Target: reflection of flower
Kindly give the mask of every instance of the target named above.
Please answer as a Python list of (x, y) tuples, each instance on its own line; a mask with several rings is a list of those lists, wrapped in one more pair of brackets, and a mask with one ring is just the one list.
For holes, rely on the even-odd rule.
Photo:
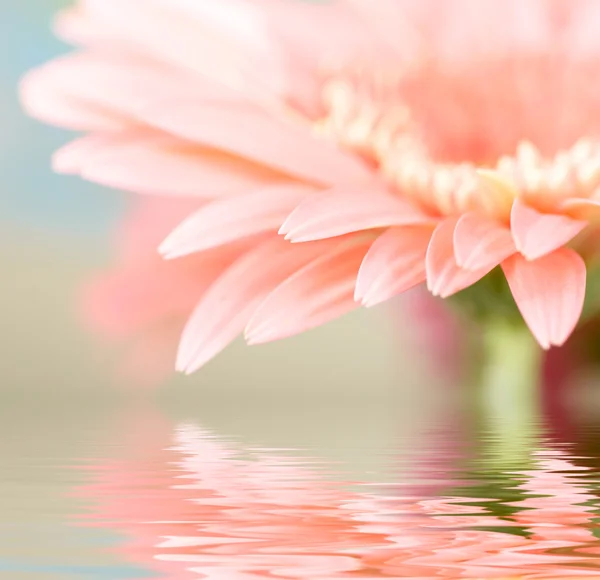
[[(25, 81), (24, 103), (39, 118), (90, 133), (56, 155), (56, 168), (107, 184), (143, 193), (217, 198), (193, 213), (163, 242), (162, 251), (168, 258), (206, 251), (262, 232), (274, 238), (248, 244), (247, 252), (205, 291), (184, 332), (177, 366), (189, 372), (209, 360), (242, 330), (253, 344), (299, 333), (350, 310), (357, 302), (372, 306), (424, 281), (434, 295), (449, 297), (485, 278), (483, 301), (467, 300), (492, 315), (506, 303), (507, 293), (495, 267), (501, 266), (515, 301), (531, 331), (544, 348), (564, 343), (582, 314), (587, 269), (597, 257), (590, 226), (599, 216), (600, 158), (598, 100), (598, 3), (594, 0), (341, 0), (325, 5), (278, 1), (82, 0), (59, 20), (59, 32), (85, 50), (45, 66)], [(293, 242), (307, 243), (291, 245), (275, 239), (277, 230)]]
[(187, 578), (185, 570), (196, 570), (189, 576), (227, 579), (263, 577), (270, 571), (276, 571), (283, 577), (296, 577), (294, 570), (317, 578), (360, 568), (359, 557), (343, 552), (368, 544), (386, 543), (384, 534), (363, 532), (357, 528), (349, 503), (356, 500), (357, 494), (341, 491), (333, 484), (324, 481), (298, 458), (277, 457), (267, 452), (242, 450), (219, 441), (210, 433), (185, 426), (177, 430), (173, 446), (166, 450), (156, 450), (149, 454), (137, 448), (133, 457), (97, 468), (97, 482), (84, 490), (84, 495), (93, 499), (97, 506), (93, 520), (99, 524), (117, 528), (129, 536), (123, 550), (132, 561), (161, 571), (174, 579)]
[[(493, 499), (452, 497), (430, 498), (400, 496), (390, 491), (383, 495), (343, 489), (343, 485), (327, 481), (324, 473), (306, 460), (259, 449), (243, 449), (189, 425), (178, 428), (172, 446), (163, 450), (136, 445), (130, 457), (94, 468), (96, 481), (82, 492), (95, 502), (94, 523), (126, 533), (123, 553), (132, 561), (177, 580), (188, 578), (240, 579), (273, 578), (314, 578), (329, 580), (348, 578), (564, 578), (584, 576), (598, 577), (600, 568), (594, 564), (593, 508), (580, 505), (593, 497), (568, 476), (575, 468), (560, 451), (539, 452), (537, 469), (514, 474), (525, 499), (513, 503), (512, 515), (494, 516), (482, 506)], [(508, 527), (521, 529), (520, 534), (508, 533)]]
[(536, 455), (537, 461), (536, 469), (524, 473), (526, 480), (518, 487), (530, 495), (527, 499), (518, 502), (518, 508), (525, 508), (514, 518), (529, 531), (536, 540), (554, 542), (553, 549), (576, 547), (581, 543), (597, 541), (593, 533), (597, 498), (582, 486), (573, 481), (579, 473), (587, 471), (586, 467), (577, 467), (570, 462), (566, 453), (554, 450), (550, 452), (539, 451)]

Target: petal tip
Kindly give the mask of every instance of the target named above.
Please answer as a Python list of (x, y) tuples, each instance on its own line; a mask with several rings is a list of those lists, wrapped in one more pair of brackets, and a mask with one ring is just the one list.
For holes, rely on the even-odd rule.
[(157, 250), (157, 252), (162, 259), (169, 261), (185, 256), (185, 252), (179, 252), (174, 249), (170, 246), (165, 246), (164, 248), (161, 244)]
[(361, 304), (364, 302), (366, 293), (361, 287), (357, 285), (355, 288), (353, 296), (354, 301)]
[(375, 298), (371, 299), (370, 300), (368, 296), (361, 301), (361, 305), (365, 308), (369, 309), (381, 303), (381, 301)]
[(254, 326), (249, 326), (244, 333), (244, 340), (248, 346), (254, 346), (266, 343), (272, 341), (272, 334), (265, 325), (261, 324)]
[(288, 235), (290, 231), (290, 227), (289, 223), (290, 219), (289, 215), (283, 222), (278, 231), (278, 235), (288, 236), (286, 235)]
[(52, 155), (51, 160), (51, 167), (52, 171), (56, 173), (65, 175), (77, 173), (77, 171), (70, 159), (65, 156), (61, 150), (59, 150)]
[(175, 367), (175, 371), (182, 374), (187, 375), (191, 374), (186, 360), (178, 360), (176, 363)]

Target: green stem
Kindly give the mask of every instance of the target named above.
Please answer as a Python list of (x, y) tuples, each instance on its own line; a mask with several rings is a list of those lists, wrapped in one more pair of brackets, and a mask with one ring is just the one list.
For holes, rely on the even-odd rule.
[(539, 436), (540, 420), (540, 397), (542, 350), (525, 326), (501, 320), (487, 323), (483, 330), (481, 375), (478, 377), (480, 417), (484, 420), (486, 434), (491, 445), (490, 458), (497, 467), (517, 468), (529, 458), (534, 440)]

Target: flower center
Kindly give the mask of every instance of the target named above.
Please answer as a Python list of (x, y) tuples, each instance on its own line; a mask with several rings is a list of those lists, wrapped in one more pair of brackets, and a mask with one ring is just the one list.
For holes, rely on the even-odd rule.
[(327, 114), (321, 125), (334, 132), (343, 143), (365, 154), (385, 155), (385, 147), (401, 136), (421, 148), (431, 160), (441, 163), (466, 163), (482, 166), (494, 166), (503, 155), (512, 155), (521, 141), (531, 141), (544, 156), (550, 156), (571, 145), (583, 136), (600, 136), (600, 81), (597, 59), (579, 61), (551, 55), (537, 54), (462, 62), (446, 62), (428, 61), (417, 63), (402, 74), (386, 75), (353, 73), (330, 79), (325, 85), (323, 93)]
[(530, 141), (546, 157), (573, 145), (581, 137), (600, 134), (600, 116), (597, 108), (600, 103), (600, 83), (592, 71), (597, 70), (597, 62), (568, 62), (563, 58), (540, 55), (522, 55), (506, 58), (476, 60), (466, 63), (446, 64), (432, 63), (409, 72), (403, 80), (400, 92), (420, 130), (432, 158), (438, 161), (493, 166), (504, 155), (512, 155), (521, 141)]
[(439, 62), (431, 58), (416, 62), (400, 74), (386, 75), (378, 71), (355, 71), (332, 77), (324, 84), (323, 95), (326, 114), (317, 124), (318, 130), (366, 159), (403, 192), (415, 198), (423, 205), (442, 214), (464, 209), (470, 205), (476, 185), (475, 168), (493, 168), (506, 163), (525, 142), (533, 143), (542, 160), (549, 159), (585, 137), (600, 135), (600, 79), (596, 60), (576, 60), (554, 54), (521, 54), (512, 56)]

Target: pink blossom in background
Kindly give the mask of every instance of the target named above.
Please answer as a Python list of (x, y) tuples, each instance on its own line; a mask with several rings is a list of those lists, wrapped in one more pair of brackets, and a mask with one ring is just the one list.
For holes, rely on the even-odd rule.
[[(89, 468), (92, 481), (77, 492), (91, 503), (92, 511), (82, 524), (108, 528), (126, 536), (118, 552), (130, 562), (174, 580), (205, 578), (224, 580), (247, 580), (266, 578), (337, 580), (355, 578), (552, 578), (599, 577), (597, 541), (593, 535), (595, 508), (581, 504), (597, 499), (581, 482), (572, 480), (577, 469), (558, 448), (538, 451), (531, 470), (513, 473), (524, 499), (512, 503), (517, 512), (501, 518), (490, 513), (494, 498), (447, 496), (437, 498), (403, 495), (396, 490), (378, 494), (353, 482), (358, 491), (352, 491), (347, 483), (332, 480), (330, 472), (313, 460), (264, 449), (242, 447), (192, 425), (181, 425), (171, 436), (161, 423), (129, 426), (144, 438), (125, 441), (122, 457)], [(515, 527), (527, 533), (527, 537), (509, 532)]]
[(122, 370), (126, 377), (135, 384), (156, 385), (171, 373), (178, 341), (184, 326), (198, 299), (214, 279), (227, 269), (257, 239), (238, 241), (201, 254), (195, 254), (180, 260), (164, 261), (155, 249), (165, 235), (188, 214), (201, 206), (201, 202), (183, 199), (166, 199), (158, 197), (143, 197), (136, 200), (119, 227), (114, 240), (117, 251), (117, 262), (104, 271), (100, 271), (89, 279), (82, 290), (82, 315), (88, 326), (107, 341), (121, 343), (127, 346)]
[(159, 245), (168, 260), (192, 255), (200, 260), (239, 241), (247, 247), (227, 269), (206, 268), (178, 350), (177, 369), (190, 372), (205, 364), (241, 332), (252, 345), (278, 339), (315, 327), (360, 305), (372, 306), (422, 283), (436, 296), (448, 297), (472, 285), (500, 265), (523, 318), (542, 347), (564, 344), (580, 319), (586, 287), (586, 270), (597, 256), (593, 240), (599, 212), (600, 160), (600, 75), (600, 4), (595, 0), (339, 0), (316, 4), (277, 0), (81, 0), (59, 17), (56, 28), (61, 37), (79, 46), (79, 50), (31, 73), (23, 83), (23, 104), (39, 119), (86, 133), (55, 156), (55, 169), (107, 185), (146, 195), (197, 200), (199, 205)]
[(414, 348), (416, 353), (427, 353), (426, 366), (443, 378), (444, 382), (452, 384), (465, 378), (466, 370), (470, 367), (467, 363), (468, 345), (466, 339), (468, 335), (465, 324), (452, 309), (448, 309), (442, 301), (433, 297), (423, 288), (419, 287), (407, 292), (394, 300), (390, 301), (390, 311), (396, 338), (401, 341), (408, 341), (410, 346)]

